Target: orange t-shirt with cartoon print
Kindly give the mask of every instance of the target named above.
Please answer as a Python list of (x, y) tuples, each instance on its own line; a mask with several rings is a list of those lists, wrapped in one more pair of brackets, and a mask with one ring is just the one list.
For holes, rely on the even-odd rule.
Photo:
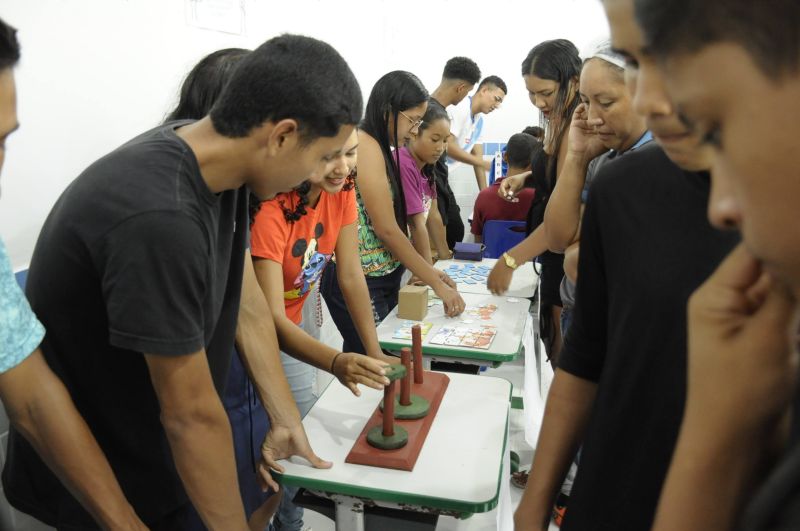
[(307, 213), (292, 224), (284, 218), (282, 206), (293, 212), (299, 201), (299, 194), (294, 191), (280, 194), (270, 200), (263, 202), (251, 228), (251, 255), (256, 257), (270, 260), (282, 264), (284, 288), (284, 304), (287, 317), (297, 324), (301, 322), (302, 308), (306, 298), (334, 253), (339, 232), (341, 227), (357, 222), (357, 213), (354, 190), (343, 190), (334, 194), (322, 191), (316, 208), (305, 207)]

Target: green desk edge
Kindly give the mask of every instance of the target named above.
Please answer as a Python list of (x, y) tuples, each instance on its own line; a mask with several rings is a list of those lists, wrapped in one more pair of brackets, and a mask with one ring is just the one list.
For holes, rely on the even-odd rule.
[[(480, 361), (488, 361), (496, 363), (500, 363), (514, 361), (518, 356), (521, 349), (522, 342), (521, 339), (516, 352), (508, 354), (493, 354), (479, 350), (463, 350), (455, 351), (445, 346), (423, 345), (423, 355), (438, 355), (448, 357), (466, 359), (472, 359)], [(389, 340), (379, 341), (379, 346), (385, 349), (396, 351), (400, 351), (402, 348), (411, 347), (411, 342), (402, 340), (395, 341)]]
[[(281, 485), (300, 487), (333, 494), (337, 494), (393, 503), (400, 505), (410, 505), (423, 508), (456, 512), (461, 519), (467, 518), (473, 514), (490, 511), (497, 507), (503, 471), (503, 460), (501, 459), (498, 475), (497, 490), (492, 498), (483, 502), (468, 502), (415, 494), (403, 494), (388, 490), (371, 488), (322, 480), (301, 478), (285, 475), (272, 470), (271, 474)], [(501, 456), (506, 454), (508, 442), (509, 419), (510, 415), (507, 411), (504, 435), (503, 446)], [(509, 401), (511, 397), (513, 388), (509, 381)]]

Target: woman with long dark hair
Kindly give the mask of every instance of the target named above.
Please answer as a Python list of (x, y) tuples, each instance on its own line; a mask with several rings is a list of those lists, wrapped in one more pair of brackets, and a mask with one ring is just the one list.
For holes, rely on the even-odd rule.
[(518, 191), (526, 184), (535, 188), (537, 200), (531, 205), (527, 223), (528, 238), (504, 254), (493, 269), (486, 283), (493, 293), (500, 294), (508, 290), (514, 268), (539, 255), (541, 266), (541, 278), (539, 290), (541, 307), (540, 318), (540, 329), (549, 359), (555, 363), (561, 347), (560, 314), (562, 304), (559, 291), (563, 273), (563, 254), (549, 252), (542, 224), (547, 200), (555, 185), (559, 168), (563, 163), (567, 153), (567, 136), (572, 116), (579, 103), (578, 90), (581, 62), (577, 48), (569, 40), (558, 39), (543, 42), (531, 49), (522, 64), (522, 73), (531, 102), (540, 112), (540, 122), (545, 129), (544, 150), (539, 151), (532, 162), (531, 176), (522, 175), (504, 179), (498, 192), (505, 199), (512, 200)]
[[(418, 78), (409, 72), (393, 71), (383, 76), (374, 86), (367, 103), (365, 116), (359, 131), (359, 171), (356, 186), (358, 213), (359, 248), (363, 272), (366, 276), (376, 323), (382, 320), (397, 303), (403, 271), (406, 267), (442, 299), (446, 314), (453, 316), (463, 312), (465, 305), (452, 280), (444, 273), (437, 270), (416, 252), (408, 238), (406, 205), (399, 173), (399, 149), (417, 132), (427, 108), (429, 94)], [(343, 351), (365, 353), (365, 349), (344, 302), (344, 298), (337, 279), (335, 263), (324, 271), (321, 290), (333, 318), (344, 339)]]

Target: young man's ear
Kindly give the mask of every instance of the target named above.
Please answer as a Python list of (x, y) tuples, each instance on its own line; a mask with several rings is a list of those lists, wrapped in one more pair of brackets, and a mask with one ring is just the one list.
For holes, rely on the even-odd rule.
[(299, 133), (299, 126), (296, 120), (292, 119), (284, 119), (277, 122), (268, 121), (253, 130), (252, 135), (260, 146), (267, 148), (271, 155), (275, 155), (279, 150), (296, 145)]

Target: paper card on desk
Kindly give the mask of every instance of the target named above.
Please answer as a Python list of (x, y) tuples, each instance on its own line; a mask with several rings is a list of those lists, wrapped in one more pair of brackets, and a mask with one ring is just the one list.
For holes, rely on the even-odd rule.
[(394, 331), (393, 338), (398, 339), (412, 340), (412, 329), (413, 325), (418, 324), (421, 326), (421, 334), (423, 338), (426, 336), (432, 327), (432, 323), (428, 322), (419, 322), (406, 320), (402, 322), (400, 327)]
[(476, 307), (467, 307), (464, 313), (469, 316), (483, 320), (491, 320), (493, 315), (497, 310), (497, 305), (489, 303), (487, 304), (482, 304)]
[(428, 343), (435, 344), (476, 348), (488, 350), (497, 332), (495, 327), (491, 325), (480, 325), (482, 326), (470, 327), (461, 326), (453, 327), (441, 327)]

